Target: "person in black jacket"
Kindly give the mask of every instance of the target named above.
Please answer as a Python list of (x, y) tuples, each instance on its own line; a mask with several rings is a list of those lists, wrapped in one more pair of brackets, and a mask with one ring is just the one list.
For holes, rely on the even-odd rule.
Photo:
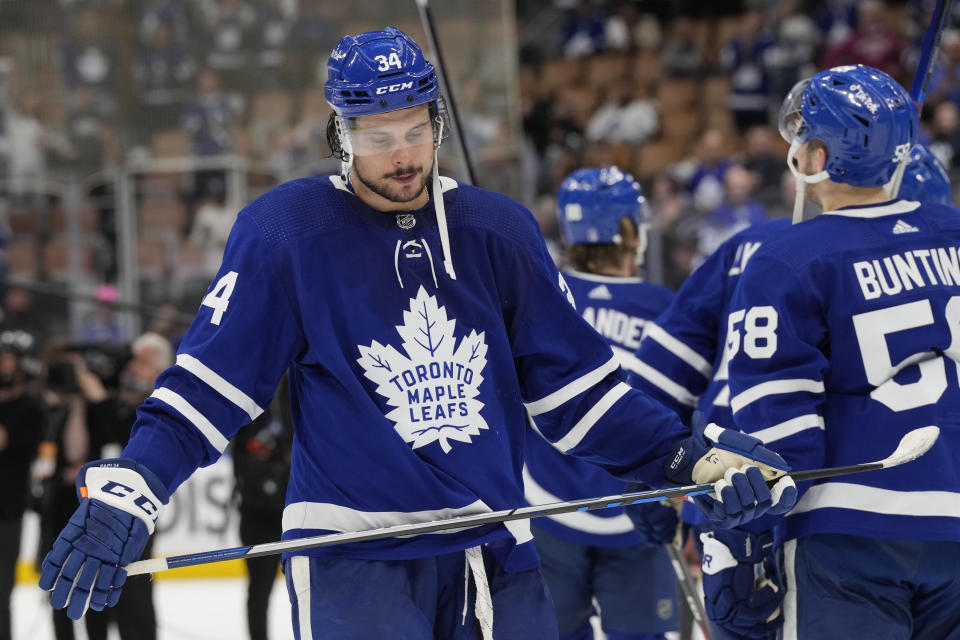
[(24, 392), (24, 374), (20, 362), (22, 353), (15, 335), (22, 332), (5, 331), (0, 336), (0, 487), (4, 489), (0, 493), (0, 640), (12, 640), (10, 600), (14, 585), (16, 564), (19, 555), (22, 519), (29, 491), (30, 468), (43, 434), (45, 417), (40, 401)]
[[(233, 453), (236, 484), (235, 490), (240, 500), (240, 538), (244, 546), (280, 540), (283, 508), (290, 467), (290, 451), (293, 434), (290, 412), (288, 383), (285, 375), (279, 385), (270, 408), (235, 435)], [(247, 605), (248, 630), (251, 640), (267, 640), (267, 613), (270, 594), (276, 580), (280, 556), (273, 555), (246, 559), (249, 578)]]

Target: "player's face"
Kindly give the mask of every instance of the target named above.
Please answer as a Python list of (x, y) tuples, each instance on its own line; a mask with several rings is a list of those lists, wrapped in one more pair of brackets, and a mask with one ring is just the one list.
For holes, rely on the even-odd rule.
[(428, 109), (426, 105), (375, 115), (358, 117), (351, 133), (354, 155), (353, 176), (357, 178), (353, 186), (361, 198), (375, 208), (391, 210), (402, 209), (414, 209), (426, 204), (428, 197), (425, 187), (433, 162), (433, 130)]

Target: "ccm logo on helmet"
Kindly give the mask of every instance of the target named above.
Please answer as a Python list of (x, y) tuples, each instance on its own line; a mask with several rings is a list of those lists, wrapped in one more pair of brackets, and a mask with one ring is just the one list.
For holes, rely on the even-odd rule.
[(407, 89), (411, 89), (413, 86), (413, 81), (389, 85), (385, 87), (379, 87), (375, 90), (377, 95), (382, 95), (387, 93), (391, 93)]

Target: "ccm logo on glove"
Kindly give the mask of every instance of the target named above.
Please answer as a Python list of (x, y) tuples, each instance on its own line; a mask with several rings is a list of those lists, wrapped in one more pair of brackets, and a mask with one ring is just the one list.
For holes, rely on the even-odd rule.
[(148, 487), (143, 477), (133, 469), (105, 466), (86, 468), (86, 487), (80, 487), (80, 497), (95, 499), (120, 509), (139, 518), (147, 525), (148, 531), (152, 534), (156, 520), (159, 516), (161, 502)]

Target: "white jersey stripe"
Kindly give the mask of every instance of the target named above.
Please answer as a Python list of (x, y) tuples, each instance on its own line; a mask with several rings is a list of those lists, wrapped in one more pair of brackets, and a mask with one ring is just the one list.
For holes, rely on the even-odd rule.
[(825, 429), (823, 418), (816, 414), (807, 414), (780, 423), (772, 426), (749, 434), (759, 439), (766, 444), (785, 438), (805, 430), (813, 428)]
[(291, 578), (297, 602), (297, 618), (299, 637), (304, 640), (313, 639), (311, 617), (310, 557), (299, 555), (291, 558)]
[(215, 449), (221, 453), (225, 450), (228, 444), (227, 438), (204, 416), (184, 398), (175, 392), (167, 388), (158, 388), (150, 395), (175, 409), (194, 425)]
[(784, 542), (784, 558), (785, 586), (786, 590), (783, 603), (784, 620), (782, 630), (782, 640), (797, 640), (797, 615), (798, 611), (795, 560), (797, 539)]
[(619, 367), (619, 362), (615, 354), (609, 361), (597, 368), (572, 381), (560, 389), (539, 400), (524, 404), (530, 415), (534, 416), (549, 412), (594, 386)]
[[(578, 511), (569, 513), (551, 515), (546, 517), (570, 528), (596, 535), (614, 535), (628, 533), (635, 529), (629, 517), (624, 513), (611, 517), (602, 517), (587, 511)], [(537, 505), (561, 502), (563, 501), (539, 485), (530, 474), (525, 465), (523, 471), (524, 489), (527, 502), (532, 505)]]
[(257, 405), (255, 401), (193, 356), (183, 353), (177, 355), (176, 364), (194, 375), (223, 396), (245, 411), (252, 421), (263, 413), (263, 409)]
[(579, 444), (597, 422), (611, 407), (632, 388), (621, 382), (616, 385), (611, 389), (592, 407), (579, 420), (554, 446), (559, 450), (565, 453)]
[(782, 380), (773, 380), (761, 383), (745, 390), (731, 399), (730, 404), (732, 410), (735, 414), (753, 402), (767, 396), (772, 395), (800, 392), (823, 393), (825, 389), (822, 381), (810, 379), (786, 379)]
[(644, 329), (644, 338), (652, 339), (706, 377), (710, 376), (714, 367), (704, 357), (651, 321)]
[[(424, 522), (489, 512), (493, 511), (481, 499), (463, 507), (409, 512), (379, 512), (363, 511), (340, 505), (307, 501), (292, 503), (285, 507), (282, 517), (282, 528), (283, 532), (299, 529), (319, 529), (337, 532), (354, 532), (405, 524)], [(446, 534), (464, 530), (460, 528), (433, 532), (429, 534)]]
[(960, 518), (960, 493), (941, 491), (897, 491), (850, 483), (830, 482), (810, 488), (788, 515), (792, 515), (827, 508), (835, 508), (868, 512), (887, 515), (945, 517)]
[(653, 385), (683, 404), (689, 406), (695, 406), (698, 398), (687, 389), (681, 385), (675, 382), (662, 373), (641, 360), (637, 359), (630, 364), (630, 369)]

